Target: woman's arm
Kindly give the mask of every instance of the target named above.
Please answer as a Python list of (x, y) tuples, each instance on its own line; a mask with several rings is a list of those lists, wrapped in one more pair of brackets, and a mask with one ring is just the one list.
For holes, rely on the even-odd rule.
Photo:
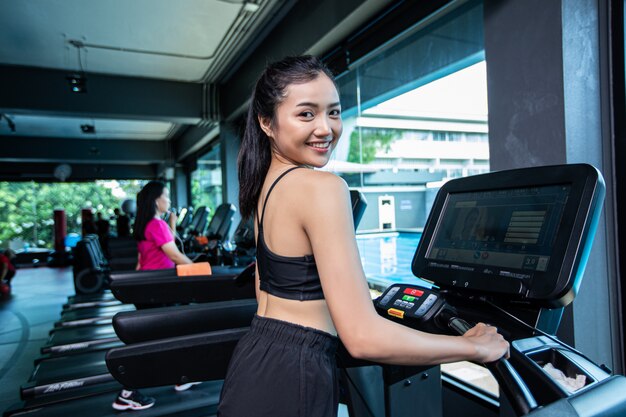
[(173, 240), (162, 245), (161, 248), (171, 261), (172, 260), (176, 265), (183, 264), (189, 264), (193, 263), (187, 256), (180, 252)]
[(175, 212), (171, 211), (169, 217), (168, 222), (167, 222), (173, 235), (176, 236), (176, 231), (177, 215)]
[(142, 269), (141, 268), (141, 255), (142, 254), (138, 253), (138, 259), (137, 264), (135, 269), (138, 270)]
[(466, 360), (489, 362), (500, 358), (507, 352), (508, 344), (494, 328), (483, 325), (477, 326), (462, 336), (443, 336), (416, 331), (381, 317), (375, 311), (367, 285), (356, 243), (348, 190), (344, 181), (335, 175), (323, 172), (311, 172), (317, 178), (307, 182), (298, 198), (307, 200), (301, 202), (301, 220), (311, 244), (320, 276), (325, 297), (333, 322), (343, 343), (354, 357), (394, 364), (432, 364)]

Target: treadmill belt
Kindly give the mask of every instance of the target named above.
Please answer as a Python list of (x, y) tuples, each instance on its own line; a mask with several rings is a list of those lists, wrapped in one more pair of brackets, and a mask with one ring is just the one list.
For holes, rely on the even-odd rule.
[(60, 328), (55, 330), (49, 337), (47, 345), (53, 346), (95, 340), (104, 338), (115, 337), (116, 334), (111, 324), (104, 325), (97, 325), (85, 327), (67, 328)]
[(33, 376), (30, 381), (40, 385), (64, 381), (91, 376), (109, 373), (105, 361), (105, 357), (106, 351), (97, 351), (93, 352), (88, 352), (65, 356), (46, 359), (39, 363)]
[(103, 316), (112, 316), (118, 312), (127, 311), (135, 311), (135, 305), (123, 304), (118, 305), (106, 307), (98, 307), (64, 311), (61, 315), (61, 321), (68, 321), (79, 320), (96, 317)]
[(104, 291), (106, 292), (95, 294), (84, 294), (68, 297), (68, 304), (71, 304), (85, 302), (99, 301), (104, 300), (115, 300), (115, 298), (110, 291)]
[(66, 417), (71, 416), (112, 417), (126, 413), (135, 417), (156, 417), (165, 416), (194, 417), (215, 416), (223, 381), (211, 381), (197, 385), (186, 391), (176, 392), (172, 386), (145, 389), (141, 389), (141, 393), (156, 398), (155, 406), (145, 410), (120, 412), (112, 409), (112, 404), (118, 392), (111, 392), (60, 403), (28, 409), (13, 407), (5, 412), (4, 417), (23, 415), (30, 417)]

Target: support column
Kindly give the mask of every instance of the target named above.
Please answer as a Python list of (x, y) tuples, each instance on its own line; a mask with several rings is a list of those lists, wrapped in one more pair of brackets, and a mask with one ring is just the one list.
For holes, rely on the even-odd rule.
[(175, 174), (173, 183), (174, 189), (172, 194), (174, 198), (173, 200), (177, 208), (178, 207), (188, 207), (190, 204), (190, 200), (188, 192), (188, 185), (189, 177), (186, 172), (185, 168), (183, 166), (175, 167)]
[[(238, 209), (239, 205), (238, 194), (239, 189), (237, 161), (238, 154), (241, 144), (241, 139), (238, 133), (238, 127), (233, 123), (223, 121), (220, 125), (222, 181), (222, 193), (223, 202), (234, 204)], [(231, 236), (235, 230), (241, 219), (239, 211), (237, 211), (233, 220), (234, 225), (231, 229)]]

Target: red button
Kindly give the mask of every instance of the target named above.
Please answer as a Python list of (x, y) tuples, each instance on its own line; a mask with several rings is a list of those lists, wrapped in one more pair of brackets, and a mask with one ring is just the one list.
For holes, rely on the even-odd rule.
[(404, 294), (419, 297), (423, 295), (424, 291), (416, 289), (407, 288), (404, 290)]

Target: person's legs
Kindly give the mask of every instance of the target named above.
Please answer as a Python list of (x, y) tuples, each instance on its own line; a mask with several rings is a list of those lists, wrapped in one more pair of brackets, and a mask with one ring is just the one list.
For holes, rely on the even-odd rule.
[(191, 382), (185, 384), (175, 385), (174, 387), (176, 391), (183, 391), (187, 390), (193, 386), (200, 384), (202, 382)]
[(122, 389), (119, 393), (112, 405), (115, 410), (141, 410), (146, 409), (152, 407), (155, 403), (155, 399), (144, 395), (138, 390), (132, 390)]
[(259, 417), (272, 416), (328, 417), (337, 415), (338, 397), (335, 357), (337, 338), (320, 331), (277, 320), (259, 317), (255, 317), (249, 333), (240, 341), (231, 360), (222, 392), (217, 416), (224, 417), (252, 415)]
[(8, 270), (6, 275), (4, 279), (7, 284), (8, 285), (10, 286), (11, 285), (11, 281), (15, 275), (15, 271), (9, 270)]

